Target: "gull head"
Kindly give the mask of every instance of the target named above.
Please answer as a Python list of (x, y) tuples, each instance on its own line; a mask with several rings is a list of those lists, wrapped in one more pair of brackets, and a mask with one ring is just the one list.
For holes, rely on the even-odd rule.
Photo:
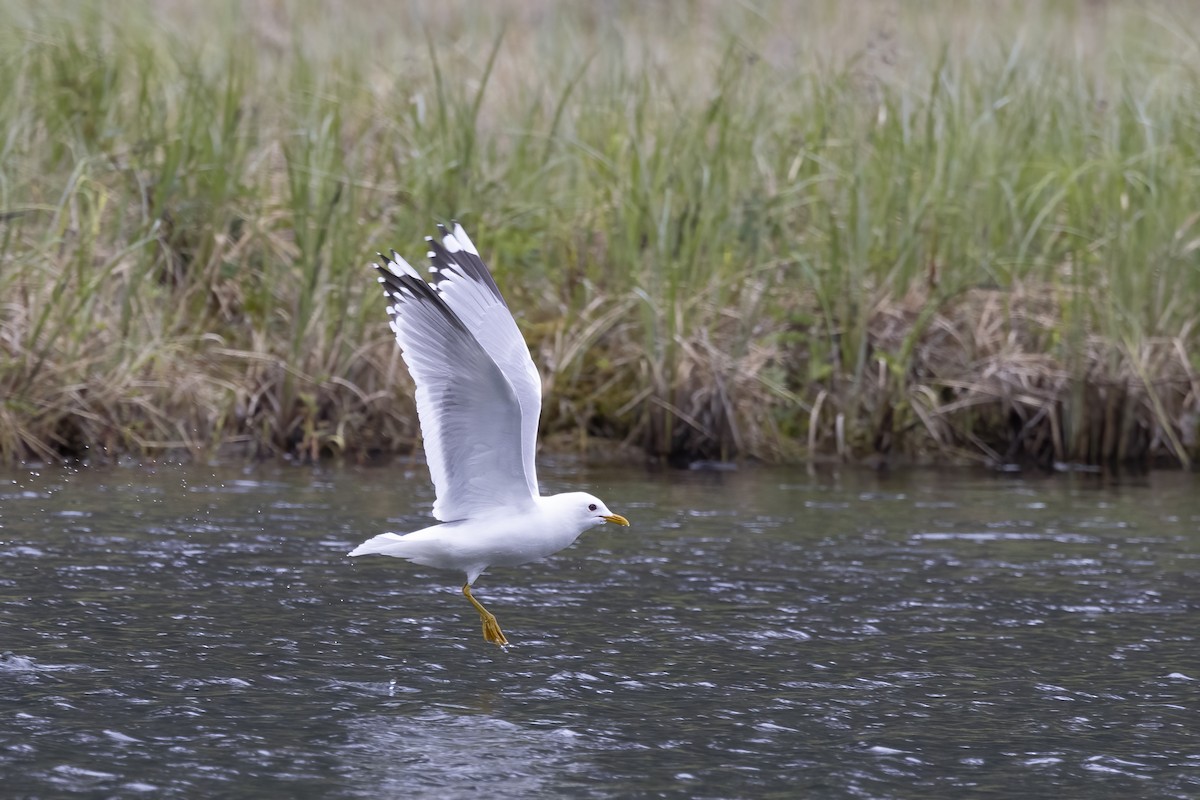
[(607, 522), (629, 527), (629, 521), (624, 517), (609, 510), (604, 502), (592, 495), (582, 492), (571, 492), (541, 498), (542, 502), (557, 516), (571, 523), (581, 531)]

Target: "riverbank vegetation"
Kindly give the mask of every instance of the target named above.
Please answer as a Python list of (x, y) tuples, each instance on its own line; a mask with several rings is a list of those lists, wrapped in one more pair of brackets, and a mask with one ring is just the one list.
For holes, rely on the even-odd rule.
[(547, 386), (542, 432), (560, 447), (618, 440), (660, 458), (797, 460), (828, 456), (992, 463), (1189, 463), (1196, 457), (1200, 378), (1200, 14), (1183, 4), (1094, 2), (632, 3), (469, 2), (45, 3), (0, 1), (0, 194), (0, 459), (227, 453), (368, 456), (413, 448), (420, 440), (410, 391), (367, 263), (392, 246), (416, 262), (435, 221), (461, 219), (489, 262), (519, 319)]

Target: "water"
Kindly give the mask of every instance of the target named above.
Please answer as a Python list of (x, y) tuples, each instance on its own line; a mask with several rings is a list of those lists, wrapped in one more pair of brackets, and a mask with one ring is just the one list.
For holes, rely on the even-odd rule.
[(135, 468), (18, 471), (0, 475), (0, 784), (3, 797), (798, 797), (1200, 797), (1200, 496), (1194, 476), (1161, 474), (1121, 481), (1091, 477), (1022, 478), (912, 471), (894, 475), (762, 470), (714, 474), (585, 471), (563, 464), (543, 469), (547, 489), (590, 487), (635, 527), (604, 526), (546, 563), (484, 574), (476, 589), (515, 645), (507, 653), (482, 641), (477, 616), (459, 593), (460, 577), (380, 557), (350, 561), (343, 553), (378, 530), (421, 526), (433, 499), (423, 469)]

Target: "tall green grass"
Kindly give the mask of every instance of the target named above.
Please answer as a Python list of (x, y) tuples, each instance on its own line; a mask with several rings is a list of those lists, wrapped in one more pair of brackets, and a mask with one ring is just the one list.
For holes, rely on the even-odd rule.
[(746, 4), (362, 3), (39, 3), (0, 0), (0, 148), (0, 458), (103, 456), (183, 450), (205, 458), (231, 447), (258, 454), (369, 454), (411, 447), (419, 436), (408, 386), (366, 264), (390, 246), (416, 258), (435, 220), (462, 219), (497, 275), (549, 384), (542, 430), (574, 440), (625, 440), (659, 457), (796, 459), (828, 454), (1089, 462), (1166, 457), (1186, 464), (1197, 453), (1197, 312), (1200, 284), (1200, 14), (1179, 6), (1106, 3)]

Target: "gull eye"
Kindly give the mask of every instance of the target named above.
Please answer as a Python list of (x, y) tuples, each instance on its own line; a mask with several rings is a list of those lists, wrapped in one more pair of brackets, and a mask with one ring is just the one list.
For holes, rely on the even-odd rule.
[(593, 511), (593, 512), (597, 510), (597, 508), (596, 504), (589, 504), (588, 509), (589, 511)]

